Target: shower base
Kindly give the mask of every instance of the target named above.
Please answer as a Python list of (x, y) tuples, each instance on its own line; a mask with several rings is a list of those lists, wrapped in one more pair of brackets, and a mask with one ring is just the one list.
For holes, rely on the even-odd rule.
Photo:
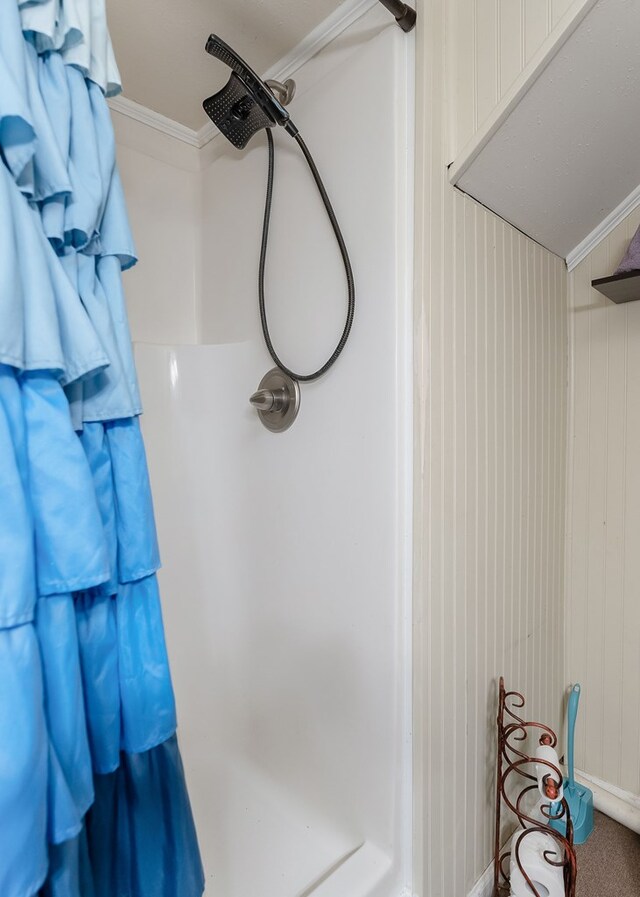
[(230, 758), (217, 765), (205, 810), (201, 794), (196, 797), (201, 831), (207, 833), (201, 847), (205, 861), (207, 886), (206, 897), (242, 897), (259, 893), (261, 897), (353, 897), (390, 897), (392, 860), (380, 847), (366, 840), (358, 843), (325, 819), (314, 816), (313, 810), (300, 804), (292, 794), (249, 764)]

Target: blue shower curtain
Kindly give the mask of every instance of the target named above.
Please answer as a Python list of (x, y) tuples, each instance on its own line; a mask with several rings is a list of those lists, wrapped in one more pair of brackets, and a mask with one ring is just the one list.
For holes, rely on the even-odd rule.
[(176, 738), (176, 715), (165, 646), (156, 577), (159, 560), (144, 450), (138, 420), (141, 411), (121, 284), (121, 272), (136, 262), (115, 157), (114, 138), (105, 97), (121, 89), (106, 26), (104, 0), (0, 0), (0, 897), (201, 897), (203, 874)]

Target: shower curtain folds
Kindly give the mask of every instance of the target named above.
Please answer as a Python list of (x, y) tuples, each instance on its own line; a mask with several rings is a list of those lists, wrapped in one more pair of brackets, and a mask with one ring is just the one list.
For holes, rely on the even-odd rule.
[(0, 526), (0, 896), (8, 897), (201, 897), (204, 877), (176, 737), (176, 713), (164, 637), (156, 573), (160, 565), (145, 455), (138, 419), (141, 409), (120, 277), (136, 260), (115, 159), (115, 143), (105, 97), (121, 88), (106, 25), (104, 0), (0, 0)]

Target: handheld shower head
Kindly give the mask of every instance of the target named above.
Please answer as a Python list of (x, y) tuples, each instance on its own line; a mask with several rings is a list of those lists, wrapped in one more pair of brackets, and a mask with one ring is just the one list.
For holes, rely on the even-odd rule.
[(231, 143), (239, 149), (243, 149), (254, 134), (263, 129), (281, 125), (294, 137), (297, 132), (288, 112), (266, 84), (231, 47), (215, 34), (211, 34), (207, 40), (205, 48), (208, 53), (226, 64), (232, 71), (228, 82), (221, 90), (204, 100), (203, 107), (205, 111)]
[[(236, 52), (215, 34), (211, 34), (206, 43), (205, 50), (232, 69), (229, 80), (223, 89), (203, 101), (203, 108), (227, 139), (238, 149), (243, 149), (255, 133), (265, 128), (269, 155), (267, 186), (258, 276), (258, 293), (261, 324), (266, 346), (277, 367), (295, 381), (312, 381), (318, 379), (332, 367), (342, 352), (351, 331), (355, 306), (355, 284), (348, 252), (337, 219), (321, 177), (310, 152), (285, 108), (295, 93), (295, 83), (290, 79), (283, 84), (276, 81), (263, 81)], [(306, 160), (328, 215), (344, 265), (347, 283), (347, 311), (344, 329), (332, 354), (322, 366), (308, 374), (295, 373), (281, 361), (272, 343), (268, 325), (265, 301), (265, 272), (274, 180), (274, 139), (271, 129), (276, 125), (281, 125), (298, 144)]]

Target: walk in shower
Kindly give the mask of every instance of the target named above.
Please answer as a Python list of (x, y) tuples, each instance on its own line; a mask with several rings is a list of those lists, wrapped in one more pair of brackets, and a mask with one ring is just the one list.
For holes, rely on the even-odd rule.
[[(180, 739), (210, 895), (229, 897), (389, 897), (407, 893), (411, 882), (411, 363), (413, 37), (402, 32), (381, 5), (365, 3), (287, 67), (298, 88), (290, 110), (320, 168), (351, 255), (358, 297), (351, 339), (336, 365), (319, 381), (301, 385), (301, 407), (294, 425), (286, 433), (270, 433), (247, 401), (272, 363), (263, 343), (257, 304), (257, 274), (267, 166), (264, 131), (241, 153), (219, 135), (188, 157), (142, 142), (121, 115), (115, 114), (125, 188), (148, 255), (128, 283), (144, 412), (143, 419), (163, 561), (161, 581), (166, 630), (178, 702)], [(346, 290), (342, 262), (310, 173), (292, 140), (276, 132), (275, 188), (266, 281), (271, 331), (283, 356), (297, 370), (313, 370), (328, 357), (344, 324)], [(162, 243), (178, 226), (185, 253), (163, 258)], [(186, 290), (164, 306), (165, 286), (154, 264)], [(154, 319), (154, 294), (165, 319)], [(161, 178), (165, 196), (152, 194)]]

